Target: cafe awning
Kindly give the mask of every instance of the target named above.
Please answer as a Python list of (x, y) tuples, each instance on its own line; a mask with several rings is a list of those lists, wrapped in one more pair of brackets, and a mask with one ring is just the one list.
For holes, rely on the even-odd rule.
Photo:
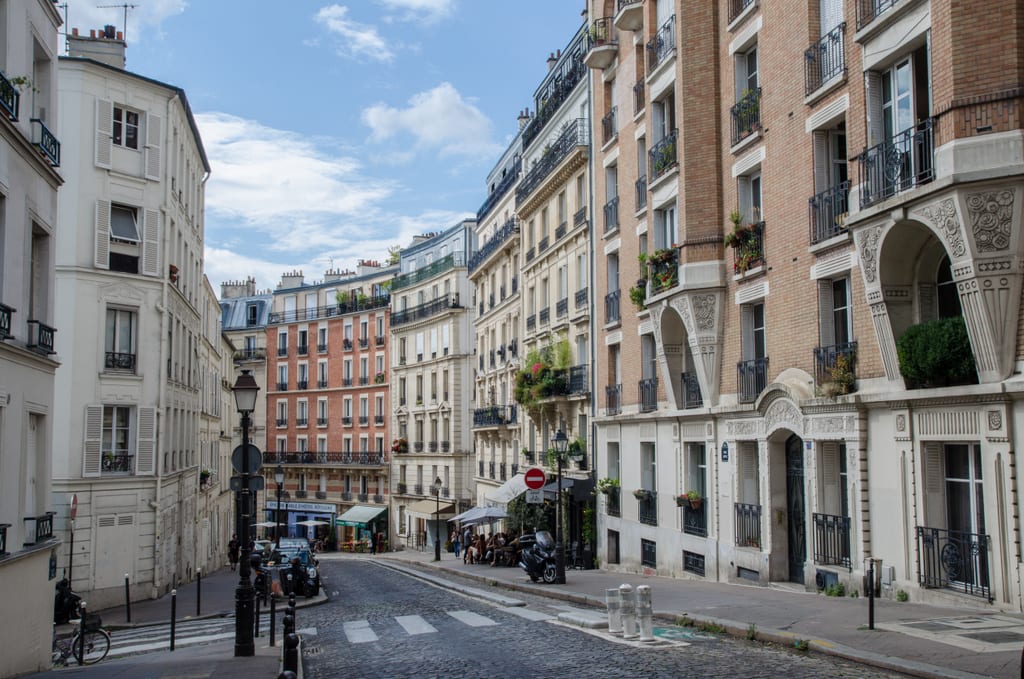
[(407, 507), (407, 511), (428, 518), (433, 518), (436, 511), (439, 516), (446, 517), (450, 514), (454, 514), (455, 506), (453, 503), (442, 501), (438, 507), (437, 501), (433, 499), (426, 499), (415, 502)]
[(491, 492), (487, 495), (487, 500), (501, 506), (505, 506), (513, 499), (517, 497), (526, 491), (525, 474), (521, 473), (517, 473), (495, 490)]
[(382, 513), (386, 511), (387, 507), (367, 506), (360, 506), (358, 505), (351, 508), (338, 517), (335, 522), (337, 526), (346, 526), (361, 527), (366, 525)]

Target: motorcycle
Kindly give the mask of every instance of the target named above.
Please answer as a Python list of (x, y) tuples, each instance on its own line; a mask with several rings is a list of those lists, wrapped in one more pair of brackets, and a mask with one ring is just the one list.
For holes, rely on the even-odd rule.
[(256, 595), (265, 606), (268, 602), (271, 595), (271, 584), (272, 576), (268, 570), (259, 554), (253, 554), (250, 558), (250, 563), (251, 569), (254, 575), (254, 587)]
[(80, 611), (81, 597), (71, 590), (70, 581), (64, 576), (56, 585), (54, 605), (54, 624), (65, 624), (71, 619), (80, 617)]
[(307, 566), (300, 563), (296, 557), (288, 568), (282, 568), (279, 572), (283, 594), (287, 596), (293, 593), (309, 598), (315, 596), (319, 593), (320, 586), (318, 570), (313, 563)]
[(556, 556), (555, 543), (549, 531), (538, 531), (532, 535), (524, 535), (519, 538), (519, 543), (522, 548), (519, 564), (534, 583), (541, 579), (548, 584), (554, 583), (557, 579)]

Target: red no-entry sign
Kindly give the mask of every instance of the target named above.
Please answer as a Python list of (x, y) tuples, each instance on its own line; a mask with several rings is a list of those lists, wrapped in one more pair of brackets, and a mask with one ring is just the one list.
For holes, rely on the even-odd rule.
[(530, 468), (525, 472), (524, 479), (527, 488), (534, 490), (542, 489), (546, 482), (546, 474), (542, 469), (534, 467), (535, 468)]

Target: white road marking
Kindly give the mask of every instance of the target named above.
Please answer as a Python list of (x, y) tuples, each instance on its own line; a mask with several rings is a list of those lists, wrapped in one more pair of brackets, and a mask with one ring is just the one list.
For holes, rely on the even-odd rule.
[(410, 615), (406, 616), (396, 616), (395, 619), (409, 635), (414, 635), (432, 633), (436, 633), (437, 629), (428, 623), (420, 615)]
[(538, 621), (549, 620), (555, 617), (550, 614), (540, 611), (527, 608), (509, 607), (501, 610), (531, 621)]
[(456, 611), (447, 611), (449, 615), (469, 626), (473, 627), (492, 626), (497, 625), (498, 623), (486, 617), (470, 611), (462, 610)]
[(353, 621), (345, 622), (343, 626), (344, 633), (350, 643), (368, 643), (377, 641), (378, 637), (370, 627), (369, 622), (364, 619), (359, 621)]

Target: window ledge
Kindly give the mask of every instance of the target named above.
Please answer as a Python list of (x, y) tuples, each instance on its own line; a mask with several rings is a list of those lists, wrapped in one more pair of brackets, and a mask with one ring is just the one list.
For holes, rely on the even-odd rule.
[(748, 269), (745, 272), (732, 275), (733, 281), (742, 281), (751, 279), (767, 273), (767, 269), (764, 263), (755, 267)]
[(854, 42), (862, 44), (870, 40), (897, 20), (904, 15), (912, 8), (922, 3), (921, 0), (904, 0), (877, 16), (865, 26), (854, 33)]
[[(679, 167), (678, 163), (652, 182), (648, 184), (647, 189), (648, 193), (653, 193), (660, 187), (665, 184), (669, 184), (668, 178), (677, 178), (679, 173)], [(650, 199), (647, 203), (650, 204)]]
[(762, 138), (762, 129), (759, 128), (741, 140), (730, 148), (730, 151), (734, 156), (749, 146), (751, 146)]
[(602, 145), (601, 149), (602, 153), (607, 153), (611, 148), (617, 144), (618, 140), (618, 132), (616, 132), (609, 140)]
[(616, 226), (611, 229), (605, 231), (602, 236), (602, 239), (606, 239), (612, 236), (617, 235), (620, 229), (620, 226)]
[(730, 32), (734, 32), (741, 24), (745, 22), (748, 17), (758, 11), (760, 2), (759, 0), (755, 0), (749, 4), (739, 15), (728, 24), (727, 29)]
[(132, 382), (142, 382), (144, 377), (136, 373), (132, 373), (121, 371), (102, 370), (98, 373), (100, 378), (108, 380), (112, 380)]
[(823, 84), (813, 92), (805, 97), (804, 104), (808, 106), (813, 106), (830, 93), (847, 83), (847, 75), (845, 69), (842, 73), (835, 76)]
[(848, 229), (837, 235), (810, 245), (809, 252), (813, 254), (817, 254), (848, 242), (852, 239)]

